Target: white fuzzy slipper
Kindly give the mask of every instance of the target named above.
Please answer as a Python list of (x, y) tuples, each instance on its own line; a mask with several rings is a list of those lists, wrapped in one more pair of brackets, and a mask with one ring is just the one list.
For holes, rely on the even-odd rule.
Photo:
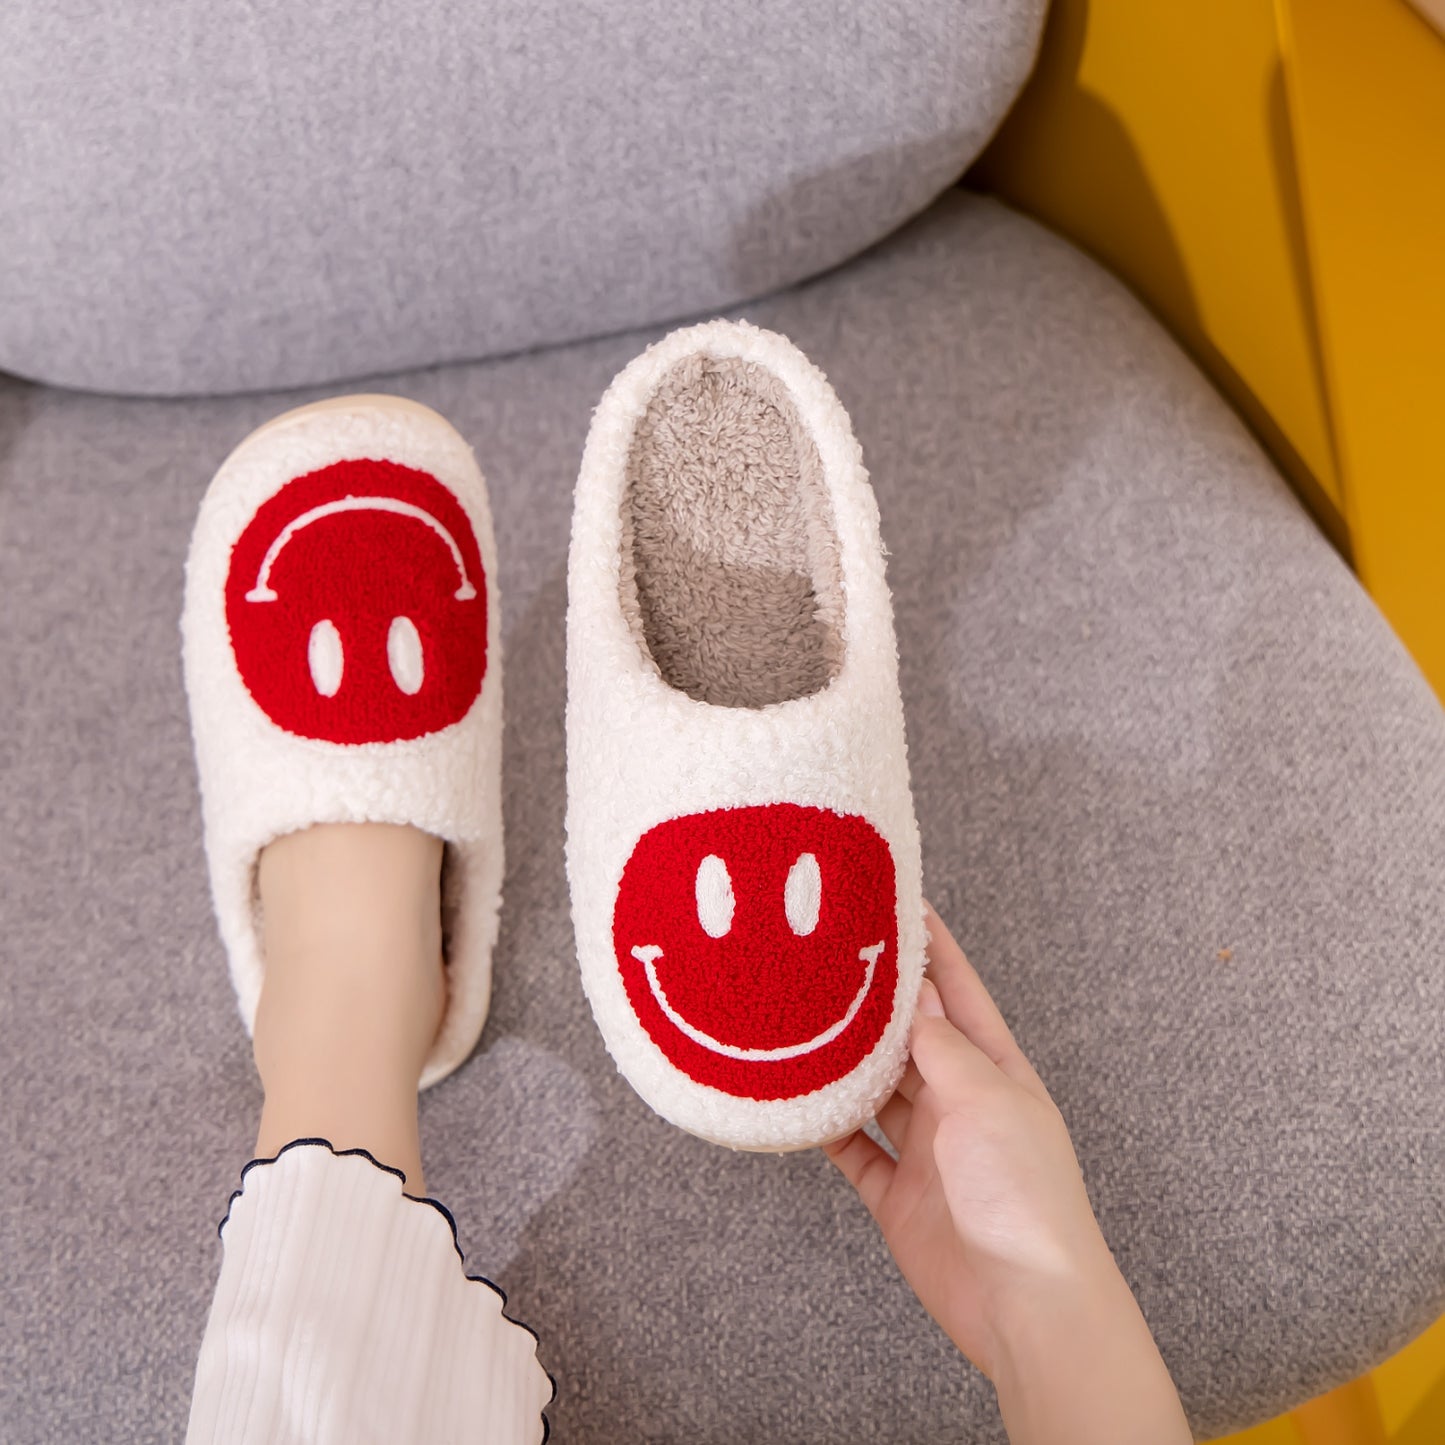
[(501, 667), (495, 548), (485, 484), (469, 447), (441, 416), (419, 404), (393, 396), (350, 396), (292, 410), (248, 436), (224, 462), (201, 503), (186, 566), (183, 650), (214, 904), (244, 1022), (252, 1029), (263, 976), (256, 870), (259, 853), (273, 839), (316, 823), (374, 821), (411, 825), (444, 839), (441, 912), (450, 991), (446, 1014), (420, 1083), (425, 1088), (465, 1060), (486, 1021), (503, 864), (500, 797)]
[(694, 1134), (735, 1147), (784, 1150), (829, 1141), (865, 1123), (900, 1078), (925, 950), (918, 834), (909, 786), (895, 641), (875, 500), (846, 414), (823, 375), (785, 338), (744, 324), (715, 322), (672, 333), (617, 376), (596, 410), (577, 484), (569, 569), (568, 652), (568, 868), (582, 979), (603, 1036), (620, 1070), (655, 1111)]

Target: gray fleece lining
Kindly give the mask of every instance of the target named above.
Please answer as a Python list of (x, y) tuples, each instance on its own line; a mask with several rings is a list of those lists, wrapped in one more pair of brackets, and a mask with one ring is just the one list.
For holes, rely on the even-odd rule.
[(758, 364), (698, 354), (679, 363), (661, 380), (634, 432), (622, 505), (621, 605), (638, 641), (669, 685), (712, 705), (756, 708), (821, 692), (841, 665), (843, 602), (837, 537), (817, 450), (782, 382)]

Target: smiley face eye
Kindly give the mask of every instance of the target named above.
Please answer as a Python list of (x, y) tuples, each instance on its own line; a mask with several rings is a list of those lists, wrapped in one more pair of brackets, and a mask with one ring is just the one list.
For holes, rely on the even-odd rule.
[(393, 619), (388, 632), (387, 652), (389, 665), (393, 679), (400, 690), (408, 695), (415, 695), (421, 688), (424, 676), (424, 668), (421, 641), (417, 628), (409, 617), (399, 616)]
[(308, 664), (314, 687), (321, 696), (334, 698), (341, 684), (344, 664), (342, 644), (338, 630), (328, 618), (315, 623), (310, 635), (308, 645)]
[(806, 852), (799, 855), (789, 872), (785, 887), (785, 906), (788, 922), (795, 935), (806, 936), (814, 931), (818, 922), (821, 900), (821, 877), (818, 863), (814, 853)]
[(735, 910), (735, 898), (731, 879), (724, 860), (714, 853), (702, 858), (697, 870), (695, 890), (698, 919), (704, 931), (712, 938), (719, 938), (730, 932)]

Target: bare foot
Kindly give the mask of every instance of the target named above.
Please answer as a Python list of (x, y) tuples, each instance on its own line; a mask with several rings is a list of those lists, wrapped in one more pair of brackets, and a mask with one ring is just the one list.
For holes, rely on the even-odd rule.
[(408, 826), (365, 823), (319, 825), (279, 838), (262, 851), (259, 868), (265, 977), (254, 1032), (255, 1057), (266, 1093), (256, 1152), (267, 1157), (295, 1137), (324, 1137), (338, 1149), (361, 1147), (406, 1174), (408, 1192), (423, 1192), (416, 1100), (419, 1077), (446, 1008), (446, 976), (442, 960), (440, 904), (441, 840)]

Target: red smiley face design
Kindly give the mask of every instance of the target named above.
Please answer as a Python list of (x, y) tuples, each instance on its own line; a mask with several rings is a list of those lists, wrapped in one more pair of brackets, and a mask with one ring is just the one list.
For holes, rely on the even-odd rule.
[(695, 1081), (738, 1097), (772, 1101), (809, 1093), (844, 1077), (873, 1050), (893, 1012), (897, 981), (896, 883), (892, 855), (880, 834), (862, 817), (785, 803), (692, 814), (665, 821), (642, 835), (624, 869), (614, 912), (614, 948), (627, 995), (641, 1025), (671, 1063)]
[(260, 507), (232, 550), (225, 595), (227, 622), (239, 673), (256, 703), (277, 726), (300, 736), (344, 744), (382, 743), (420, 737), (460, 721), (478, 696), (486, 666), (486, 588), (479, 548), (469, 520), (453, 494), (427, 473), (384, 460), (346, 460), (294, 479)]

